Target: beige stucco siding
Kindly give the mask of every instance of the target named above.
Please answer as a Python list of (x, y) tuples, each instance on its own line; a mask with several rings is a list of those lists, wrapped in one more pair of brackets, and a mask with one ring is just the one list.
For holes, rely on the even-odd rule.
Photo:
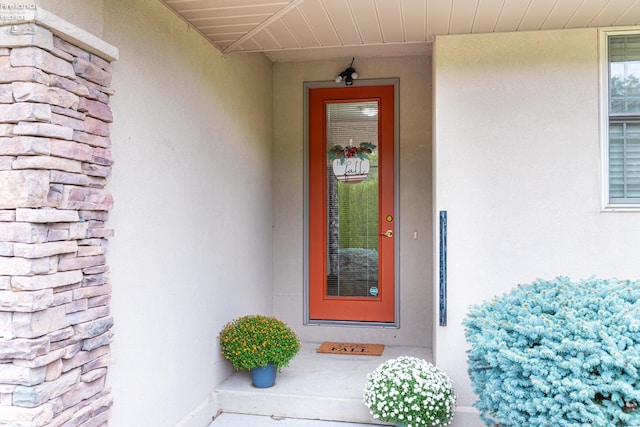
[(305, 81), (332, 81), (349, 63), (351, 58), (318, 62), (274, 63), (274, 313), (296, 326), (303, 339), (310, 341), (339, 340), (367, 342), (382, 342), (389, 345), (431, 346), (432, 282), (430, 278), (432, 270), (431, 189), (431, 64), (429, 56), (417, 57), (356, 58), (354, 65), (361, 79), (396, 77), (400, 78), (399, 149), (399, 211), (397, 215), (400, 222), (400, 255), (397, 265), (400, 270), (401, 329), (303, 326), (303, 227), (304, 223), (303, 206), (304, 195), (303, 170), (304, 126), (303, 85)]
[(113, 346), (114, 365), (108, 376), (115, 395), (112, 424), (118, 426), (143, 426), (206, 425), (216, 407), (208, 399), (211, 392), (231, 371), (230, 365), (218, 354), (217, 333), (225, 323), (240, 314), (272, 312), (271, 251), (271, 197), (272, 73), (270, 61), (262, 54), (224, 56), (156, 0), (131, 1), (110, 0), (104, 4), (104, 38), (120, 49), (120, 60), (115, 63), (113, 85), (116, 92), (111, 105), (115, 117), (112, 131), (113, 151), (116, 164), (110, 186), (116, 202), (109, 223), (117, 231), (108, 254), (112, 268), (114, 329), (117, 337)]
[(104, 15), (103, 10), (104, 0), (24, 0), (26, 1), (15, 2), (15, 4), (27, 5), (32, 3), (48, 11), (82, 29), (98, 37), (102, 38), (103, 34), (103, 21)]
[(436, 40), (434, 55), (435, 129), (435, 216), (439, 210), (448, 210), (449, 326), (435, 329), (436, 361), (452, 375), (460, 394), (461, 411), (466, 411), (474, 400), (467, 381), (464, 331), (461, 323), (470, 305), (507, 291), (517, 284), (562, 275), (577, 279), (596, 276), (637, 279), (639, 274), (636, 254), (640, 251), (640, 234), (637, 213), (601, 213), (598, 30), (589, 29), (544, 32), (441, 37)]

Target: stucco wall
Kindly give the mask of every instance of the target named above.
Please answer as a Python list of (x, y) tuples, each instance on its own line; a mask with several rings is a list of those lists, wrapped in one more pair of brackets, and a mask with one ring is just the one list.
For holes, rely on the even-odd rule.
[[(506, 292), (517, 284), (562, 275), (577, 279), (593, 276), (639, 279), (640, 274), (636, 254), (640, 252), (640, 232), (637, 213), (603, 213), (600, 208), (599, 67), (597, 29), (544, 32), (441, 37), (436, 40), (434, 54), (435, 143), (435, 216), (439, 210), (448, 210), (449, 326), (436, 329), (436, 362), (453, 376), (460, 397), (459, 402), (463, 415), (474, 400), (467, 381), (464, 331), (461, 324), (469, 305)], [(462, 415), (456, 425), (474, 425)]]
[(34, 4), (83, 29), (99, 37), (103, 36), (103, 6), (104, 0), (26, 0), (14, 3), (23, 4)]
[(293, 326), (305, 341), (342, 340), (368, 342), (380, 342), (390, 345), (406, 345), (431, 346), (432, 283), (430, 279), (432, 271), (431, 168), (431, 64), (429, 56), (419, 57), (372, 58), (356, 58), (354, 65), (361, 79), (400, 77), (400, 161), (399, 173), (400, 185), (399, 232), (400, 256), (398, 264), (400, 271), (401, 329), (386, 329), (346, 327), (302, 326), (303, 318), (303, 155), (304, 139), (303, 82), (308, 81), (330, 81), (349, 64), (351, 57), (340, 60), (282, 63), (274, 63), (274, 290), (274, 312)]
[(144, 426), (205, 425), (216, 405), (208, 401), (210, 392), (231, 372), (230, 364), (220, 357), (216, 336), (223, 324), (240, 314), (272, 312), (271, 253), (271, 198), (272, 73), (270, 61), (262, 54), (224, 56), (156, 0), (110, 0), (104, 3), (104, 39), (120, 49), (120, 60), (114, 63), (112, 108), (114, 115), (112, 135), (115, 164), (109, 187), (116, 201), (108, 224), (116, 230), (108, 255), (112, 269), (114, 330), (113, 365), (109, 380), (115, 396), (112, 422), (113, 426)]

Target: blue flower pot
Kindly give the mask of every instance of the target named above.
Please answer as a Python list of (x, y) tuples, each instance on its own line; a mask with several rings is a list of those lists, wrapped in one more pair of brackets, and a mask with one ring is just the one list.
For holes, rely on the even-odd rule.
[(250, 370), (253, 385), (257, 388), (268, 388), (273, 386), (275, 382), (277, 370), (275, 364), (269, 364), (264, 367), (257, 367)]

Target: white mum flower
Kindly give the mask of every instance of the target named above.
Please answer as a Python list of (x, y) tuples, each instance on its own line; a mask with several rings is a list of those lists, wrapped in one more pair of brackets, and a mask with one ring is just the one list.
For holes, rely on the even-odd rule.
[(363, 401), (375, 418), (386, 422), (411, 421), (410, 425), (446, 425), (451, 421), (456, 398), (451, 381), (445, 373), (426, 361), (413, 357), (401, 357), (387, 361), (382, 364), (373, 372), (367, 376)]

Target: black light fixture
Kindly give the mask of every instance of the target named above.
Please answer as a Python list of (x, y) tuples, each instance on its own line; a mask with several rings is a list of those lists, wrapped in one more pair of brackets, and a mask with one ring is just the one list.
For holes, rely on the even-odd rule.
[(344, 80), (346, 85), (349, 86), (353, 85), (353, 80), (357, 79), (358, 75), (356, 71), (353, 67), (353, 63), (356, 58), (352, 58), (351, 65), (343, 71), (336, 77), (335, 81), (338, 83), (342, 82)]

